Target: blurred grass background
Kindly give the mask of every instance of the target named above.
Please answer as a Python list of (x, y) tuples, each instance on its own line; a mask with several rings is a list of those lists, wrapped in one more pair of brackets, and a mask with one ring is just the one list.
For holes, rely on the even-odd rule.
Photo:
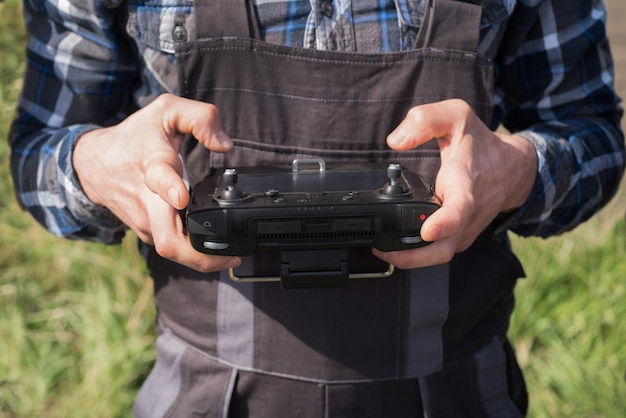
[[(132, 400), (154, 361), (153, 332), (155, 313), (152, 301), (152, 286), (143, 263), (135, 251), (135, 238), (127, 237), (122, 245), (114, 247), (56, 239), (35, 223), (15, 202), (10, 178), (6, 135), (21, 85), (25, 37), (18, 0), (8, 0), (0, 5), (0, 168), (0, 417), (130, 417)], [(531, 396), (530, 417), (626, 417), (626, 220), (626, 187), (624, 183), (615, 199), (593, 219), (570, 233), (546, 240), (513, 238), (514, 247), (525, 265), (528, 278), (520, 282), (517, 292), (518, 303), (510, 333), (525, 373)], [(626, 98), (625, 30), (626, 8), (622, 0), (607, 0), (610, 31), (618, 69), (618, 87)]]
[(129, 236), (121, 246), (109, 247), (92, 243), (64, 241), (53, 237), (21, 211), (14, 197), (9, 172), (7, 133), (21, 85), (21, 77), (24, 67), (25, 34), (18, 0), (9, 0), (0, 5), (0, 267), (0, 417), (118, 417), (131, 416), (132, 400), (154, 361), (153, 332), (155, 313), (152, 301), (152, 285), (142, 261), (135, 251), (136, 240)]

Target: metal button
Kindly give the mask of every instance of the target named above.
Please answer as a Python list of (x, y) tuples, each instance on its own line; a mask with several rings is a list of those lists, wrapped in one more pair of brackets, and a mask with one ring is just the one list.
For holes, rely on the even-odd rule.
[(333, 14), (334, 8), (331, 2), (331, 1), (326, 0), (321, 3), (321, 11), (324, 16), (328, 18), (331, 18)]
[(177, 42), (185, 42), (187, 39), (187, 32), (184, 26), (180, 25), (176, 25), (178, 26), (175, 26), (172, 32), (172, 36), (174, 41)]
[(417, 236), (409, 236), (401, 237), (400, 239), (401, 243), (409, 245), (414, 245), (424, 241), (423, 240), (418, 234)]
[(209, 250), (225, 250), (229, 248), (230, 244), (226, 242), (209, 241), (207, 240), (202, 243), (203, 247)]

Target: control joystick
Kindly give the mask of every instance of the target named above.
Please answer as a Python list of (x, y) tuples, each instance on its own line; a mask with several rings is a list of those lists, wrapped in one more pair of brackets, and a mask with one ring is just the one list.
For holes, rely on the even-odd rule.
[(381, 190), (380, 188), (376, 194), (377, 198), (386, 199), (391, 199), (401, 197), (405, 197), (410, 194), (409, 190), (401, 183), (402, 171), (401, 165), (394, 163), (388, 165), (386, 173), (389, 180)]
[(222, 204), (235, 203), (247, 198), (249, 195), (245, 193), (237, 186), (238, 176), (236, 169), (225, 169), (222, 177), (226, 187), (222, 190), (217, 199)]

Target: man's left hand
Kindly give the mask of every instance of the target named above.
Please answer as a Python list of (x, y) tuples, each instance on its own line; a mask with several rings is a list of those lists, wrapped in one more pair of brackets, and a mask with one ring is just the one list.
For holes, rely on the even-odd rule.
[(455, 99), (418, 106), (411, 109), (403, 121), (387, 138), (388, 145), (394, 150), (406, 150), (416, 148), (434, 138), (438, 141), (441, 154), (441, 166), (436, 179), (435, 193), (443, 205), (424, 222), (421, 231), (422, 239), (433, 243), (423, 248), (385, 253), (374, 249), (374, 254), (397, 267), (405, 269), (440, 264), (450, 261), (455, 254), (468, 248), (478, 236), (498, 215), (521, 207), (527, 200), (534, 184), (537, 171), (537, 155), (534, 146), (523, 137), (491, 131), (475, 114), (466, 102)]

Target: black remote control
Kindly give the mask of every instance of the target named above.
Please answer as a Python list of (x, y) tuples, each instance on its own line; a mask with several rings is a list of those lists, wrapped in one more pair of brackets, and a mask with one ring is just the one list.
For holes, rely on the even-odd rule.
[(403, 250), (428, 245), (419, 234), (423, 223), (440, 205), (432, 190), (418, 174), (406, 170), (397, 164), (336, 164), (328, 167), (323, 160), (295, 160), (291, 167), (252, 167), (230, 168), (204, 179), (191, 189), (192, 199), (187, 209), (186, 220), (187, 230), (192, 246), (198, 251), (209, 254), (243, 256), (252, 254), (259, 246), (285, 250), (314, 250), (371, 246), (383, 251)]

